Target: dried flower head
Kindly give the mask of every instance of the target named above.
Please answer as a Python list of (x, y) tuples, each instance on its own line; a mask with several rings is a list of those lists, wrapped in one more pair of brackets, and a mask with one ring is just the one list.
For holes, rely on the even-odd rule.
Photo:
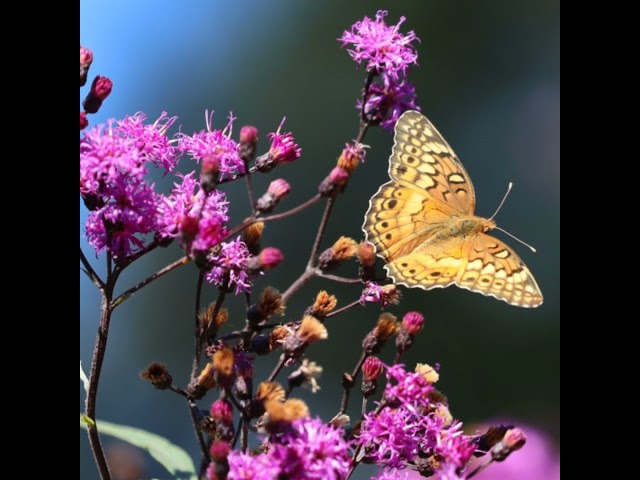
[(380, 353), (381, 349), (388, 339), (399, 331), (399, 324), (396, 317), (389, 313), (383, 313), (380, 316), (376, 325), (373, 330), (366, 335), (362, 343), (362, 344), (364, 350), (368, 355)]
[(319, 257), (318, 262), (318, 266), (321, 270), (326, 271), (334, 269), (346, 260), (355, 256), (358, 250), (358, 245), (356, 241), (348, 237), (342, 236), (328, 249), (323, 252)]
[(359, 244), (358, 249), (358, 260), (362, 266), (366, 268), (370, 268), (374, 266), (375, 262), (375, 247), (370, 242), (364, 241)]
[(260, 248), (259, 249), (260, 242), (265, 226), (264, 222), (254, 222), (245, 228), (242, 233), (242, 240), (245, 244), (252, 255), (255, 255), (259, 252)]
[(269, 336), (269, 346), (272, 351), (276, 349), (283, 344), (286, 339), (294, 334), (293, 330), (286, 326), (282, 325), (274, 328)]
[(306, 313), (315, 317), (321, 319), (325, 317), (334, 310), (337, 305), (337, 299), (334, 295), (328, 294), (325, 290), (321, 290), (317, 295), (315, 300), (312, 306), (307, 309)]
[(339, 413), (331, 419), (329, 423), (331, 425), (338, 428), (344, 428), (350, 424), (350, 418), (347, 414)]
[(300, 386), (310, 389), (312, 393), (316, 393), (321, 388), (317, 381), (323, 370), (323, 368), (315, 362), (308, 360), (306, 357), (302, 362), (301, 366), (288, 376), (289, 386), (290, 389)]
[[(202, 331), (208, 331), (211, 336), (216, 335), (220, 327), (221, 327), (228, 321), (229, 315), (227, 308), (220, 308), (216, 315), (215, 311), (216, 309), (216, 302), (211, 302), (207, 309), (207, 310), (198, 314), (198, 319), (199, 319)], [(213, 318), (214, 313), (216, 316)]]
[(226, 377), (232, 376), (233, 371), (234, 363), (234, 353), (232, 349), (228, 347), (224, 347), (213, 354), (212, 358), (213, 366), (216, 372)]
[(357, 143), (347, 143), (340, 156), (337, 162), (337, 166), (345, 170), (351, 174), (362, 160), (363, 163), (366, 155), (365, 145)]
[(310, 344), (320, 340), (326, 340), (328, 337), (328, 332), (326, 328), (319, 320), (314, 317), (309, 315), (305, 315), (296, 334), (299, 339), (306, 344)]
[(206, 390), (215, 387), (216, 385), (215, 377), (214, 376), (215, 370), (212, 363), (207, 363), (197, 378), (196, 381), (197, 386), (202, 388)]
[(274, 315), (284, 315), (286, 308), (282, 300), (282, 294), (277, 289), (270, 287), (266, 287), (262, 293), (258, 305), (258, 309), (264, 318), (269, 318)]
[(151, 382), (155, 389), (163, 390), (169, 388), (172, 383), (172, 377), (164, 364), (153, 362), (146, 369), (140, 372), (140, 377)]
[(259, 401), (263, 403), (269, 401), (278, 401), (282, 402), (285, 400), (286, 396), (284, 388), (277, 382), (270, 381), (260, 383), (258, 387), (254, 398)]
[(434, 368), (427, 364), (418, 363), (415, 368), (415, 372), (420, 373), (425, 379), (429, 384), (436, 383), (439, 379), (439, 374)]
[[(284, 402), (278, 401), (269, 401), (265, 402), (265, 409), (268, 416), (268, 425), (274, 426), (277, 425), (277, 430), (281, 431), (282, 424), (289, 424), (294, 421), (309, 415), (309, 408), (303, 400), (292, 398)], [(266, 428), (270, 431), (274, 431), (268, 427)]]
[(376, 326), (373, 331), (375, 336), (382, 341), (386, 341), (387, 340), (398, 332), (400, 328), (400, 326), (395, 315), (385, 312), (380, 315)]

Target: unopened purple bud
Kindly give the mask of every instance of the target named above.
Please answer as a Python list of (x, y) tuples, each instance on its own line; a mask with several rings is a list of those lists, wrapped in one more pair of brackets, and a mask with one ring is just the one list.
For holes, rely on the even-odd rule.
[(258, 130), (255, 126), (247, 125), (241, 128), (239, 136), (240, 143), (247, 144), (253, 144), (257, 143), (258, 139)]
[(109, 78), (101, 76), (96, 76), (93, 82), (89, 93), (83, 102), (83, 107), (87, 113), (96, 113), (99, 109), (103, 102), (111, 92), (113, 84)]
[(87, 127), (89, 123), (88, 120), (87, 116), (85, 112), (80, 112), (80, 130), (82, 130)]
[(414, 336), (418, 334), (422, 330), (424, 323), (424, 317), (421, 313), (413, 311), (415, 312), (408, 312), (403, 318), (402, 323), (402, 327), (409, 335)]
[(220, 399), (213, 402), (211, 406), (210, 411), (211, 416), (214, 420), (229, 424), (233, 422), (233, 409), (231, 404), (225, 400), (220, 400)]
[(383, 365), (379, 358), (374, 356), (368, 356), (363, 364), (363, 368), (362, 370), (364, 379), (368, 381), (372, 381), (377, 379), (381, 375), (383, 371)]
[(93, 60), (93, 54), (91, 50), (80, 46), (80, 88), (86, 84), (87, 75), (91, 64)]
[(267, 191), (276, 197), (277, 200), (281, 200), (289, 194), (290, 190), (290, 185), (286, 180), (282, 179), (277, 179), (272, 181), (269, 186)]

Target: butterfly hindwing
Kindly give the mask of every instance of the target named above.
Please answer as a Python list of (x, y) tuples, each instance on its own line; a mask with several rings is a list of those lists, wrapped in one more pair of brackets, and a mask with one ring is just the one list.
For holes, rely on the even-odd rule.
[(410, 287), (418, 287), (427, 290), (433, 288), (443, 288), (456, 283), (456, 279), (466, 263), (463, 253), (462, 243), (440, 250), (424, 250), (410, 253), (384, 265), (388, 274), (396, 283)]
[(445, 223), (453, 210), (443, 211), (439, 203), (426, 196), (392, 181), (381, 186), (371, 199), (363, 227), (367, 240), (375, 246), (377, 253), (387, 261), (410, 252), (427, 238), (430, 230), (435, 230)]
[(488, 234), (479, 233), (468, 241), (465, 247), (467, 261), (456, 282), (460, 286), (467, 289), (500, 299), (510, 304), (525, 307), (532, 307), (539, 306), (543, 300), (542, 294), (532, 274), (514, 250), (500, 240)]

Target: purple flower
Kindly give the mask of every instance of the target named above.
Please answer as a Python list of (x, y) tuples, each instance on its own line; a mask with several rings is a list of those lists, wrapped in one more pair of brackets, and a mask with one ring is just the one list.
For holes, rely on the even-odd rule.
[(237, 451), (233, 451), (228, 455), (229, 471), (227, 478), (229, 480), (272, 480), (279, 477), (280, 472), (280, 466), (276, 459), (267, 454), (260, 454), (254, 456)]
[(301, 149), (295, 141), (291, 132), (281, 133), (280, 132), (287, 117), (284, 117), (278, 129), (275, 133), (270, 133), (267, 135), (271, 142), (269, 153), (273, 162), (277, 164), (294, 162), (293, 161), (301, 157)]
[(158, 206), (158, 197), (153, 190), (153, 186), (147, 184), (144, 177), (147, 172), (144, 155), (135, 145), (133, 141), (125, 136), (109, 121), (106, 126), (100, 125), (87, 131), (80, 142), (80, 192), (91, 212), (86, 221), (85, 229), (89, 242), (98, 252), (106, 248), (110, 249), (116, 256), (126, 256), (143, 247), (144, 243), (142, 236), (155, 231)]
[(217, 157), (220, 161), (220, 171), (222, 178), (227, 178), (238, 173), (243, 173), (245, 168), (244, 163), (240, 156), (240, 148), (238, 143), (231, 139), (232, 127), (235, 119), (230, 113), (228, 125), (222, 130), (212, 130), (213, 112), (209, 115), (206, 111), (206, 130), (203, 130), (190, 136), (183, 134), (178, 134), (178, 149), (186, 153), (199, 163), (205, 156)]
[(177, 164), (178, 160), (178, 149), (172, 145), (167, 133), (178, 117), (169, 117), (166, 112), (162, 112), (159, 118), (152, 124), (145, 124), (147, 117), (144, 113), (139, 112), (132, 116), (127, 116), (122, 120), (118, 122), (118, 130), (126, 137), (132, 139), (135, 145), (144, 155), (147, 160), (152, 162), (156, 165), (165, 169), (166, 173), (173, 171)]
[(229, 219), (227, 214), (228, 204), (224, 192), (215, 190), (207, 194), (195, 179), (195, 171), (187, 175), (178, 174), (182, 179), (182, 183), (175, 183), (174, 188), (169, 196), (162, 197), (158, 210), (158, 231), (163, 237), (183, 238), (183, 246), (189, 249), (205, 252), (218, 245), (226, 233), (226, 224)]
[(395, 408), (385, 407), (379, 413), (371, 412), (367, 413), (362, 422), (360, 432), (357, 438), (359, 443), (366, 449), (367, 457), (374, 459), (376, 463), (391, 468), (404, 468), (406, 462), (410, 461), (417, 455), (420, 435), (423, 430), (419, 417), (404, 407)]
[(359, 64), (366, 62), (366, 70), (378, 73), (385, 72), (394, 77), (405, 72), (410, 64), (417, 64), (417, 54), (412, 44), (414, 40), (419, 40), (412, 30), (406, 35), (399, 33), (399, 27), (407, 19), (402, 16), (396, 25), (388, 26), (383, 19), (389, 12), (381, 10), (376, 13), (375, 21), (368, 17), (357, 22), (338, 39), (345, 46), (352, 43), (353, 49), (347, 49), (352, 58)]
[(432, 402), (429, 394), (434, 390), (421, 373), (406, 371), (403, 366), (398, 364), (387, 368), (387, 382), (383, 398), (382, 409), (378, 412), (369, 412), (364, 416), (357, 442), (365, 448), (366, 455), (380, 465), (390, 468), (402, 469), (419, 454), (424, 457), (435, 455), (442, 459), (444, 465), (453, 465), (457, 468), (462, 468), (467, 464), (475, 449), (471, 438), (463, 434), (461, 430), (462, 423), (445, 421), (436, 408), (443, 405)]
[(415, 372), (407, 372), (402, 364), (396, 364), (387, 368), (387, 385), (385, 389), (385, 400), (393, 404), (402, 404), (405, 408), (412, 409), (416, 406), (429, 406), (429, 393), (433, 391), (433, 386), (426, 381), (425, 377), (421, 373)]
[[(382, 83), (377, 81), (372, 83), (369, 90), (364, 107), (364, 113), (367, 119), (373, 123), (379, 124), (384, 129), (389, 130), (393, 130), (394, 126), (401, 115), (408, 110), (421, 110), (416, 101), (415, 87), (403, 76), (395, 77), (384, 73), (382, 76)], [(358, 100), (357, 109), (362, 109), (362, 100)]]
[(218, 286), (222, 286), (232, 289), (234, 286), (236, 295), (244, 292), (250, 292), (251, 288), (250, 278), (246, 270), (247, 259), (251, 256), (247, 247), (238, 237), (235, 241), (222, 243), (219, 254), (209, 257), (214, 267), (206, 274), (206, 280)]
[(437, 444), (433, 451), (442, 456), (444, 463), (452, 465), (458, 468), (463, 468), (470, 460), (475, 450), (475, 447), (470, 437), (464, 434), (461, 430), (462, 424), (459, 422), (454, 422), (449, 428), (440, 430), (440, 434), (437, 440)]
[(299, 456), (305, 459), (306, 466), (305, 471), (306, 477), (310, 479), (339, 479), (346, 478), (351, 466), (351, 459), (349, 453), (349, 443), (344, 440), (344, 434), (343, 430), (324, 423), (321, 419), (306, 417), (294, 422), (290, 431), (283, 437), (282, 443), (297, 451)]
[(400, 292), (394, 284), (390, 284), (383, 286), (381, 286), (377, 283), (373, 281), (367, 281), (361, 295), (359, 302), (360, 304), (365, 305), (367, 302), (372, 303), (381, 303), (381, 307), (385, 308), (391, 304), (395, 304), (399, 303), (400, 296)]
[(290, 429), (281, 435), (272, 437), (272, 445), (267, 454), (251, 456), (234, 451), (228, 457), (230, 470), (228, 480), (250, 480), (274, 479), (281, 475), (290, 480), (340, 480), (347, 477), (351, 464), (349, 451), (350, 445), (344, 438), (344, 430), (324, 423), (321, 419), (306, 417), (293, 422)]
[(130, 139), (125, 138), (112, 126), (114, 121), (110, 120), (107, 125), (98, 125), (85, 132), (80, 142), (80, 193), (84, 195), (110, 195), (114, 190), (119, 190), (123, 181), (129, 181), (133, 183), (143, 182), (146, 172), (144, 155), (134, 147)]
[(89, 243), (98, 253), (107, 247), (117, 256), (128, 256), (144, 246), (144, 240), (138, 236), (153, 232), (156, 226), (155, 221), (157, 209), (157, 197), (152, 188), (143, 182), (136, 184), (121, 182), (120, 191), (116, 193), (114, 185), (111, 189), (111, 198), (107, 200), (103, 206), (91, 212), (86, 221), (85, 228)]

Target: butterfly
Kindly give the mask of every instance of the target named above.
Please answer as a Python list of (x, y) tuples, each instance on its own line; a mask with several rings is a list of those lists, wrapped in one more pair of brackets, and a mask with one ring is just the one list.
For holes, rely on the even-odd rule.
[(536, 307), (542, 304), (542, 294), (532, 274), (512, 248), (486, 232), (496, 227), (495, 221), (474, 215), (475, 195), (471, 180), (455, 153), (429, 120), (418, 111), (406, 111), (395, 124), (394, 144), (389, 161), (390, 181), (382, 185), (370, 200), (363, 227), (366, 240), (375, 246), (377, 255), (385, 260), (387, 274), (396, 284), (426, 289), (441, 288), (453, 285), (502, 300), (512, 305), (524, 307)]

